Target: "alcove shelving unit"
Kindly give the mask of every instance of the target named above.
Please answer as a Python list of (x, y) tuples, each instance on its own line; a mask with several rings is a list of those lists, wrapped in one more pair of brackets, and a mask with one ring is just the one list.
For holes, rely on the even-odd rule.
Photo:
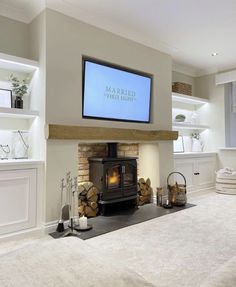
[[(210, 127), (204, 123), (202, 119), (203, 113), (207, 112), (206, 105), (210, 104), (207, 99), (175, 93), (172, 93), (172, 112), (173, 120), (172, 129), (178, 131), (180, 136), (183, 138), (184, 148), (183, 152), (174, 153), (174, 169), (185, 175), (187, 183), (188, 191), (195, 191), (201, 189), (209, 188), (214, 186), (215, 178), (215, 174), (214, 174), (216, 162), (216, 154), (214, 153), (204, 151), (194, 152), (192, 150), (191, 133), (199, 133), (201, 137)], [(182, 114), (186, 116), (185, 121), (182, 122), (174, 121), (177, 114)]]
[[(10, 74), (16, 74), (17, 77), (28, 78), (30, 79), (30, 88), (31, 92), (29, 96), (27, 96), (27, 107), (23, 109), (0, 107), (0, 133), (2, 130), (7, 131), (21, 130), (29, 132), (29, 158), (39, 158), (40, 156), (35, 151), (39, 148), (31, 146), (32, 138), (33, 134), (37, 134), (39, 126), (36, 119), (38, 119), (40, 113), (39, 108), (36, 104), (31, 104), (31, 102), (38, 102), (31, 100), (37, 96), (33, 93), (35, 92), (33, 85), (37, 82), (37, 72), (39, 69), (39, 63), (33, 60), (15, 56), (6, 54), (0, 53), (0, 88), (5, 88), (12, 89), (9, 80)], [(0, 145), (1, 143), (2, 140), (6, 145), (6, 140), (3, 140), (3, 134), (1, 134), (0, 141)], [(31, 107), (34, 106), (34, 109)]]

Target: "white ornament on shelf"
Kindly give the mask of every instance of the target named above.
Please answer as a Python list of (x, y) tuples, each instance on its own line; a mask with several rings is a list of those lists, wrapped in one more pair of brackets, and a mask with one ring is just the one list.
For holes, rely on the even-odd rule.
[(203, 150), (203, 146), (202, 142), (198, 139), (194, 138), (192, 138), (192, 152), (202, 152)]
[(9, 145), (4, 145), (0, 144), (0, 158), (1, 160), (6, 159), (8, 159), (10, 154), (10, 149)]
[(29, 147), (28, 142), (28, 132), (26, 131), (18, 131), (20, 130), (13, 132), (12, 153), (13, 158), (18, 159), (27, 159), (28, 157), (28, 151)]

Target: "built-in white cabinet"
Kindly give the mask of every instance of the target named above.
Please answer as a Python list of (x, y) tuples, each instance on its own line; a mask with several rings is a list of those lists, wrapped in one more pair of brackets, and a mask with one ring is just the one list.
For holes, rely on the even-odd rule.
[(43, 166), (42, 162), (35, 162), (25, 161), (25, 163), (15, 163), (14, 161), (10, 161), (4, 165), (2, 162), (0, 165), (0, 235), (36, 227), (39, 220), (40, 210), (40, 205), (41, 189), (39, 180), (42, 175)]
[(174, 170), (180, 172), (185, 175), (187, 186), (187, 190), (191, 192), (192, 191), (213, 187), (215, 184), (216, 157), (215, 153), (191, 153), (187, 154), (174, 154)]

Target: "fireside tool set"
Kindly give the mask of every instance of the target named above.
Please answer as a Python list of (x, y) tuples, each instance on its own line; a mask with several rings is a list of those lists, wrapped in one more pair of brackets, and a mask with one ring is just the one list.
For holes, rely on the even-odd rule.
[[(63, 233), (61, 237), (73, 236), (77, 236), (76, 228), (77, 229), (82, 230), (86, 230), (87, 228), (87, 218), (83, 217), (79, 219), (80, 225), (76, 227), (74, 223), (75, 219), (75, 213), (74, 215), (75, 207), (75, 198), (78, 194), (78, 190), (77, 177), (71, 178), (71, 174), (69, 171), (66, 175), (66, 181), (63, 177), (61, 180), (60, 188), (61, 198), (61, 212), (60, 217), (56, 231), (59, 232)], [(69, 220), (69, 230), (65, 232), (64, 222), (66, 221)]]

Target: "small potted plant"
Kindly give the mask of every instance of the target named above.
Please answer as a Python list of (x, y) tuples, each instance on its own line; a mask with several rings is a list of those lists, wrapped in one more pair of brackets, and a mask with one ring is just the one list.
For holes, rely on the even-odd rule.
[(26, 94), (27, 94), (28, 88), (27, 79), (20, 80), (15, 76), (12, 73), (10, 76), (10, 80), (12, 87), (12, 91), (16, 98), (15, 97), (15, 102), (14, 107), (17, 108), (23, 109), (23, 101), (22, 97)]

